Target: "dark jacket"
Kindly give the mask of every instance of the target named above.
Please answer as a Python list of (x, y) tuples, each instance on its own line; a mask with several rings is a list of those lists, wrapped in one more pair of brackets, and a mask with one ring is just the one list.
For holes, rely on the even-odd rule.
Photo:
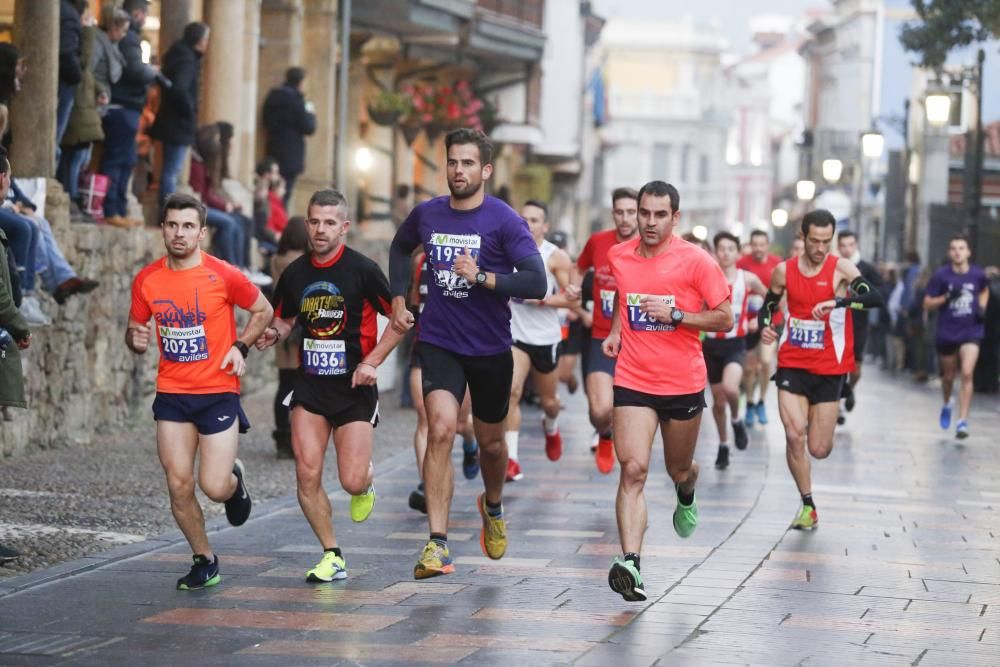
[(149, 133), (153, 138), (171, 144), (188, 146), (194, 143), (197, 127), (199, 82), (202, 54), (181, 39), (170, 47), (163, 59), (162, 74), (173, 83), (168, 89), (161, 86), (162, 98), (158, 113)]
[(59, 60), (59, 83), (70, 86), (78, 84), (81, 80), (82, 69), (80, 52), (82, 27), (80, 14), (69, 0), (61, 0), (60, 7)]
[(142, 62), (141, 37), (138, 26), (133, 23), (127, 33), (117, 46), (123, 57), (125, 62), (121, 78), (111, 86), (111, 103), (127, 108), (141, 112), (145, 106), (147, 97), (148, 87), (156, 77), (156, 70)]
[(101, 117), (98, 111), (97, 98), (98, 88), (92, 67), (93, 55), (96, 45), (96, 33), (100, 31), (95, 27), (88, 27), (83, 30), (81, 54), (85, 65), (80, 84), (77, 86), (74, 103), (67, 128), (63, 137), (62, 146), (70, 147), (104, 140)]
[(316, 127), (315, 115), (306, 110), (304, 95), (290, 86), (283, 85), (273, 89), (268, 93), (263, 106), (262, 119), (266, 134), (266, 153), (277, 162), (282, 174), (298, 175), (304, 170), (305, 156), (305, 136), (314, 134)]
[[(7, 348), (0, 353), (0, 406), (27, 407), (24, 391), (23, 377), (19, 350), (13, 341)], [(0, 261), (0, 326), (6, 329), (15, 341), (23, 339), (30, 333), (26, 322), (15, 304), (11, 289), (11, 278), (7, 261)], [(5, 234), (0, 229), (0, 255), (6, 257), (8, 244)]]

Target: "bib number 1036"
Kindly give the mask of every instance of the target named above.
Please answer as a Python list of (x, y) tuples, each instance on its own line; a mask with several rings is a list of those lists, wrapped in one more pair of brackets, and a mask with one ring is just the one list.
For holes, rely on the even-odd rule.
[(332, 340), (326, 341), (310, 339), (303, 339), (302, 363), (304, 372), (310, 375), (337, 375), (346, 374), (347, 370), (346, 345), (343, 340)]

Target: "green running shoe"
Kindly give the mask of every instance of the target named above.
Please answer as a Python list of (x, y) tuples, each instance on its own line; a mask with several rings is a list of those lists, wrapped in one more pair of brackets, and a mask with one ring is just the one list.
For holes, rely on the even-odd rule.
[(453, 561), (449, 553), (448, 547), (430, 539), (426, 544), (414, 569), (414, 578), (418, 580), (453, 573), (454, 569)]
[(673, 524), (675, 531), (680, 537), (685, 538), (689, 537), (694, 531), (697, 526), (698, 520), (698, 515), (696, 499), (692, 499), (691, 504), (686, 506), (681, 504), (679, 499), (673, 515)]
[(791, 525), (791, 529), (802, 530), (814, 530), (818, 525), (818, 515), (814, 507), (804, 505), (801, 509), (798, 515)]
[(632, 561), (616, 557), (612, 563), (608, 576), (608, 582), (611, 589), (620, 594), (627, 601), (643, 601), (647, 599), (641, 574)]
[(347, 578), (346, 563), (344, 559), (331, 551), (325, 551), (321, 560), (316, 566), (307, 572), (306, 578), (307, 582), (320, 583), (330, 582), (334, 580), (342, 580)]
[(359, 523), (365, 521), (370, 515), (374, 507), (376, 495), (373, 483), (366, 493), (355, 496), (351, 496), (350, 505), (350, 512), (352, 520)]
[(219, 560), (216, 554), (211, 562), (203, 555), (196, 553), (193, 557), (193, 564), (188, 574), (177, 581), (177, 589), (187, 591), (200, 589), (215, 586), (222, 580), (219, 571)]

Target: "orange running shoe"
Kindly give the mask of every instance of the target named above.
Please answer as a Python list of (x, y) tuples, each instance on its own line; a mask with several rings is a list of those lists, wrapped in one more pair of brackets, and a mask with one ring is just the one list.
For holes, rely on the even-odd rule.
[(562, 450), (562, 441), (560, 432), (557, 429), (556, 433), (552, 434), (545, 433), (545, 449), (547, 457), (551, 461), (557, 461), (561, 458)]
[(597, 450), (595, 456), (595, 462), (598, 470), (603, 474), (610, 474), (614, 468), (615, 460), (613, 441), (612, 439), (601, 438), (598, 443)]

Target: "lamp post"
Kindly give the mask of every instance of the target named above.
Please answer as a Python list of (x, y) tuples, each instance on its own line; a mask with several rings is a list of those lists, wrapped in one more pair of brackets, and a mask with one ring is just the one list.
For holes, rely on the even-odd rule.
[[(858, 202), (857, 232), (861, 233), (861, 227), (864, 208), (864, 197), (866, 181), (867, 167), (868, 163), (880, 159), (884, 150), (885, 141), (884, 136), (874, 127), (861, 135), (861, 143), (860, 184)], [(880, 219), (878, 234), (878, 247), (876, 256), (883, 256), (885, 243), (885, 219)]]

